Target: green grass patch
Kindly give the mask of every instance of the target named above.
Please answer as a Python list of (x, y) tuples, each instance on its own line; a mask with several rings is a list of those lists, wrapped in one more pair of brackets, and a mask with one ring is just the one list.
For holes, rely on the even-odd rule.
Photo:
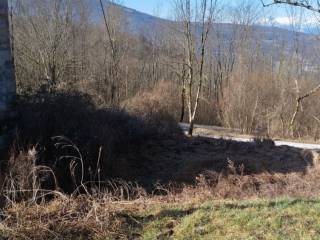
[(161, 207), (151, 210), (144, 218), (143, 239), (181, 239), (185, 240), (190, 239), (228, 239), (241, 239), (245, 240), (252, 239), (298, 239), (320, 239), (320, 201), (294, 200), (283, 200), (268, 201), (220, 202), (208, 202), (195, 208), (193, 207), (169, 208)]

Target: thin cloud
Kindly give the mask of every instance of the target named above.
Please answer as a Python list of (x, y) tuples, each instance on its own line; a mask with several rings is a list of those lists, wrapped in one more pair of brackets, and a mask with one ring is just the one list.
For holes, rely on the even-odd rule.
[(319, 17), (310, 16), (301, 18), (297, 17), (281, 16), (277, 17), (271, 17), (267, 18), (265, 17), (260, 19), (259, 22), (260, 24), (267, 25), (284, 25), (286, 26), (294, 24), (294, 25), (298, 24), (305, 25), (318, 25), (320, 24), (320, 20)]

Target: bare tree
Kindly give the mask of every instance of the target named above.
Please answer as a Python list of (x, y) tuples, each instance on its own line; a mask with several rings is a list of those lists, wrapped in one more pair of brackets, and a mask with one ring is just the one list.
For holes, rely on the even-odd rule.
[(110, 90), (110, 98), (111, 104), (119, 104), (121, 83), (121, 67), (122, 61), (126, 52), (126, 46), (124, 34), (122, 29), (125, 24), (125, 18), (120, 7), (117, 4), (117, 0), (109, 1), (107, 6), (103, 5), (103, 0), (100, 0), (100, 4), (104, 19), (106, 29), (107, 41), (109, 49), (107, 50), (110, 54), (109, 74)]
[(10, 41), (9, 25), (8, 14), (8, 0), (0, 0), (0, 149), (6, 147), (8, 143), (7, 139), (12, 133), (11, 131), (15, 128), (12, 120), (15, 116), (14, 104), (16, 95), (15, 79), (13, 59), (12, 57)]
[[(198, 11), (197, 7), (199, 3), (197, 0), (195, 3), (196, 7), (193, 8), (191, 0), (177, 0), (175, 2), (178, 14), (183, 22), (183, 37), (185, 53), (184, 64), (187, 68), (187, 104), (189, 119), (189, 135), (193, 135), (194, 123), (202, 91), (204, 80), (206, 78), (205, 74), (205, 70), (207, 47), (207, 42), (209, 34), (212, 28), (214, 13), (217, 2), (216, 0), (200, 0), (200, 8)], [(200, 43), (199, 40), (199, 32), (200, 30)], [(193, 95), (194, 91), (197, 95)]]
[(71, 0), (56, 0), (48, 1), (36, 0), (22, 1), (20, 0), (18, 6), (18, 13), (20, 17), (16, 20), (15, 25), (16, 53), (24, 57), (17, 59), (17, 65), (19, 65), (19, 69), (24, 68), (30, 64), (35, 72), (32, 76), (27, 76), (30, 78), (38, 78), (37, 84), (45, 86), (50, 90), (60, 87), (65, 74), (68, 70), (68, 68), (73, 59), (72, 52), (72, 42), (73, 6), (75, 2)]
[[(288, 136), (292, 119), (294, 124), (294, 136), (310, 136), (311, 131), (319, 126), (320, 111), (317, 107), (318, 82), (316, 82), (319, 71), (316, 67), (319, 57), (310, 58), (312, 53), (316, 54), (320, 46), (314, 36), (308, 36), (306, 40), (301, 34), (295, 34), (296, 39), (283, 37), (283, 32), (278, 29), (267, 33), (254, 24), (262, 19), (262, 4), (253, 5), (251, 0), (242, 0), (225, 8), (222, 21), (227, 20), (233, 24), (213, 24), (213, 17), (217, 19), (216, 0), (173, 0), (177, 7), (176, 21), (167, 21), (143, 22), (143, 28), (137, 29), (135, 21), (127, 22), (132, 16), (119, 5), (102, 0), (105, 19), (97, 17), (97, 10), (102, 14), (100, 1), (84, 0), (14, 0), (13, 22), (15, 49), (15, 64), (18, 93), (34, 93), (49, 85), (57, 91), (74, 90), (84, 92), (92, 97), (99, 106), (124, 105), (134, 97), (141, 98), (146, 91), (159, 94), (156, 110), (171, 114), (175, 119), (189, 121), (191, 134), (194, 122), (202, 124), (222, 125), (234, 128), (241, 128), (244, 132), (267, 131), (272, 136), (280, 133), (284, 136)], [(295, 78), (299, 83), (299, 92), (295, 87)], [(301, 45), (308, 40), (309, 44)], [(113, 0), (117, 3), (122, 0)]]
[[(273, 2), (265, 4), (264, 0), (261, 0), (262, 3), (264, 7), (265, 7), (278, 4), (284, 4), (303, 8), (319, 13), (320, 13), (320, 2), (317, 0), (318, 1), (302, 0), (273, 0)], [(292, 129), (294, 125), (297, 115), (300, 111), (302, 102), (307, 98), (315, 94), (319, 91), (320, 91), (320, 84), (315, 87), (307, 92), (307, 93), (300, 95), (298, 82), (296, 81), (297, 94), (296, 97), (296, 106), (290, 122), (290, 129)]]

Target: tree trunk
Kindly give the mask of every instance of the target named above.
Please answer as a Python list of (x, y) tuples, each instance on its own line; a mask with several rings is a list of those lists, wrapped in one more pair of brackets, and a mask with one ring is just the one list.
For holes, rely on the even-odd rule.
[(182, 123), (184, 119), (185, 111), (185, 98), (186, 90), (185, 85), (182, 90), (181, 99), (181, 109), (180, 122)]
[(0, 0), (0, 148), (1, 152), (7, 148), (10, 143), (10, 140), (14, 133), (15, 125), (15, 120), (16, 113), (14, 108), (16, 95), (16, 87), (15, 80), (13, 59), (11, 51), (10, 40), (9, 26), (8, 13), (8, 0)]
[(188, 134), (189, 136), (193, 136), (194, 124), (194, 119), (191, 119), (189, 122), (189, 129)]

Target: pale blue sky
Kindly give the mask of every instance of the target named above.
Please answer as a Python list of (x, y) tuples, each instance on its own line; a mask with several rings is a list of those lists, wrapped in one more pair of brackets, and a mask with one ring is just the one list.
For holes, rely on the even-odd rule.
[[(161, 17), (166, 18), (170, 16), (172, 12), (172, 0), (122, 0), (123, 5), (127, 6), (127, 7), (135, 9), (142, 12)], [(265, 17), (269, 18), (271, 16), (276, 19), (278, 24), (285, 24), (290, 21), (288, 18), (288, 8), (283, 5), (279, 5), (272, 7), (264, 8)], [(259, 7), (262, 5), (260, 0), (219, 0), (224, 2), (225, 5), (234, 5), (241, 2), (252, 3)], [(307, 19), (313, 20), (312, 14), (308, 14)], [(265, 3), (269, 3), (273, 0), (264, 0)], [(294, 11), (300, 11), (298, 8)]]
[(157, 15), (163, 17), (167, 17), (170, 13), (172, 7), (171, 4), (171, 0), (122, 0), (124, 5), (130, 8), (136, 9), (136, 10), (153, 15)]
[[(160, 15), (163, 17), (170, 14), (170, 12), (172, 8), (172, 1), (170, 0), (122, 0), (124, 5), (131, 8), (150, 14), (154, 15), (155, 13)], [(244, 0), (224, 0), (225, 3), (230, 4), (228, 3), (233, 4)], [(259, 4), (260, 6), (261, 1), (259, 0), (246, 0), (244, 1), (248, 3), (252, 2), (254, 4)], [(264, 0), (266, 3), (272, 1), (270, 0)], [(284, 14), (284, 11), (280, 11), (283, 12)]]

